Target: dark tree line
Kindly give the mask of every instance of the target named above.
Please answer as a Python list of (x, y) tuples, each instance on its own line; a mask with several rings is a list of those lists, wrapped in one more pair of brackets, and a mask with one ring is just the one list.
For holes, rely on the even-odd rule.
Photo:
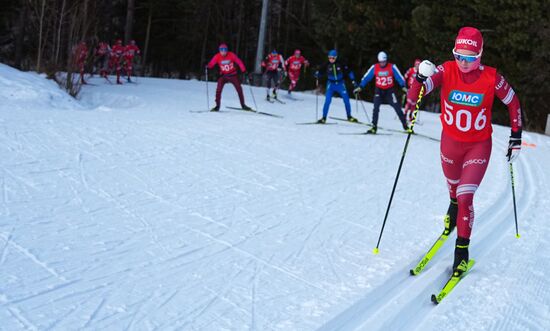
[[(385, 50), (392, 61), (405, 71), (415, 58), (426, 58), (438, 63), (451, 59), (451, 51), (458, 28), (465, 25), (475, 26), (483, 32), (485, 42), (483, 62), (497, 67), (514, 87), (520, 97), (528, 128), (542, 131), (549, 111), (545, 102), (550, 96), (549, 70), (550, 62), (550, 0), (478, 0), (466, 1), (390, 0), (382, 1), (348, 0), (270, 0), (269, 4), (265, 51), (275, 48), (286, 56), (299, 47), (311, 63), (318, 64), (326, 60), (326, 51), (336, 47), (359, 77), (374, 62), (378, 51)], [(145, 75), (184, 78), (201, 76), (203, 66), (216, 51), (219, 43), (224, 42), (243, 59), (250, 71), (254, 69), (262, 0), (0, 0), (0, 61), (24, 70), (53, 71), (72, 71), (71, 49), (78, 41), (86, 40), (91, 50), (101, 39), (112, 43), (117, 38), (125, 40), (135, 39), (143, 52), (141, 73)], [(497, 101), (494, 116), (496, 122), (507, 123), (506, 109)], [(306, 73), (302, 88), (312, 88), (314, 83), (310, 74)], [(436, 105), (438, 97), (434, 95), (426, 101)]]

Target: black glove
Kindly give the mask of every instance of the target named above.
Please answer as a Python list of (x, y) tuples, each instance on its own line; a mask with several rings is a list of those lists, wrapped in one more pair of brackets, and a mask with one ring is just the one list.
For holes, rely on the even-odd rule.
[(506, 155), (507, 161), (511, 163), (515, 161), (518, 157), (521, 149), (522, 142), (521, 135), (521, 131), (515, 132), (512, 131), (509, 141), (508, 151)]

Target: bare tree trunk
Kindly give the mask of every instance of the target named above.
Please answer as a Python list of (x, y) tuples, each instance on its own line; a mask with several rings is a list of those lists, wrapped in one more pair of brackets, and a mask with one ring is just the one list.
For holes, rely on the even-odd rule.
[(133, 24), (135, 5), (135, 0), (128, 0), (127, 9), (126, 23), (125, 32), (125, 44), (128, 44), (132, 38), (133, 32)]
[(244, 10), (244, 1), (241, 0), (239, 6), (238, 21), (237, 38), (235, 50), (237, 54), (239, 54), (241, 43), (241, 39), (243, 23), (245, 19)]
[(291, 10), (292, 6), (292, 0), (288, 0), (287, 3), (285, 19), (286, 30), (285, 37), (284, 47), (283, 51), (287, 53), (288, 55), (288, 44), (290, 32), (290, 16), (289, 14)]
[(59, 22), (57, 34), (57, 38), (55, 51), (54, 62), (55, 63), (57, 64), (59, 60), (59, 56), (61, 45), (61, 33), (64, 19), (64, 15), (66, 3), (66, 0), (62, 1), (61, 11), (59, 15)]
[(24, 41), (25, 29), (25, 24), (27, 19), (28, 9), (27, 5), (22, 4), (22, 6), (19, 17), (16, 30), (15, 47), (15, 66), (21, 70), (21, 64), (23, 52)]
[(107, 40), (109, 41), (109, 43), (113, 41), (114, 32), (113, 31), (113, 19), (111, 15), (112, 15), (113, 11), (113, 0), (105, 0), (104, 4), (105, 8), (105, 12), (106, 14), (104, 19), (105, 25), (105, 27), (103, 27), (103, 31), (105, 35), (109, 36)]
[[(282, 8), (282, 0), (278, 0), (276, 5), (274, 6), (276, 10), (277, 16), (277, 20), (276, 37), (277, 49), (279, 49), (280, 44), (281, 40), (280, 33), (281, 28)], [(279, 52), (281, 51), (280, 49)]]
[[(153, 6), (153, 1), (149, 1), (149, 8), (148, 21), (146, 30), (146, 34), (144, 47), (144, 51), (142, 61), (142, 67), (146, 64), (149, 46), (150, 38), (150, 33), (152, 24)], [(142, 70), (142, 75), (144, 71), (145, 70)]]
[(46, 0), (42, 0), (41, 10), (39, 24), (39, 40), (37, 56), (36, 72), (40, 72), (40, 68), (41, 62), (43, 38), (42, 39), (43, 33), (44, 17)]
[(210, 23), (211, 13), (211, 4), (209, 1), (208, 6), (208, 10), (205, 29), (203, 43), (201, 53), (201, 65), (205, 63), (206, 61), (206, 47), (208, 40)]
[(255, 67), (255, 73), (260, 75), (261, 71), (261, 62), (263, 57), (265, 38), (266, 29), (267, 25), (267, 12), (269, 4), (269, 0), (262, 0), (262, 8), (260, 25), (256, 56)]

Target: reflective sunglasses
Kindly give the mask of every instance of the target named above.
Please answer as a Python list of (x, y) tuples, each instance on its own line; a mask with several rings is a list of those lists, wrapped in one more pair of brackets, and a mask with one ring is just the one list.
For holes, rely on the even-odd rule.
[(336, 57), (334, 56), (328, 56), (328, 59), (336, 59)]
[(482, 53), (480, 52), (479, 54), (475, 55), (466, 55), (458, 53), (453, 49), (453, 54), (455, 59), (459, 61), (464, 61), (470, 63), (474, 62), (478, 59), (479, 59)]
[(219, 48), (219, 51), (222, 52), (227, 52), (228, 50), (228, 48)]

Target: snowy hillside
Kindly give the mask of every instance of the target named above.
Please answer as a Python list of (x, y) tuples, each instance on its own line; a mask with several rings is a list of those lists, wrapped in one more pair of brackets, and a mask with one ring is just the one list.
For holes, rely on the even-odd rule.
[[(0, 330), (456, 330), (550, 330), (550, 241), (547, 230), (550, 213), (550, 137), (524, 132), (525, 147), (515, 167), (520, 239), (515, 238), (510, 177), (504, 157), (510, 128), (495, 126), (492, 157), (487, 174), (476, 195), (476, 216), (470, 254), (477, 262), (473, 270), (441, 304), (434, 307), (429, 298), (447, 281), (452, 261), (454, 235), (419, 277), (409, 276), (409, 271), (443, 230), (443, 217), (448, 205), (448, 196), (439, 161), (439, 143), (421, 136), (412, 137), (378, 255), (373, 254), (406, 136), (395, 132), (374, 136), (340, 134), (366, 131), (364, 126), (340, 122), (336, 125), (295, 125), (315, 120), (315, 94), (297, 94), (298, 101), (270, 104), (263, 100), (265, 89), (253, 88), (259, 110), (284, 116), (284, 119), (227, 109), (219, 114), (189, 112), (206, 108), (205, 82), (140, 78), (137, 84), (111, 85), (96, 77), (84, 88), (79, 101), (73, 101), (43, 77), (0, 66)], [(437, 138), (441, 132), (437, 115), (422, 112), (417, 132)], [(399, 129), (399, 124), (389, 106), (382, 106), (380, 127)], [(223, 92), (223, 106), (238, 106), (237, 95), (229, 84)], [(329, 115), (344, 117), (342, 100), (335, 98)], [(354, 115), (366, 122), (364, 111), (353, 102)], [(248, 105), (255, 107), (248, 86), (243, 86)], [(211, 107), (216, 84), (210, 83)], [(373, 105), (365, 103), (369, 117)]]

